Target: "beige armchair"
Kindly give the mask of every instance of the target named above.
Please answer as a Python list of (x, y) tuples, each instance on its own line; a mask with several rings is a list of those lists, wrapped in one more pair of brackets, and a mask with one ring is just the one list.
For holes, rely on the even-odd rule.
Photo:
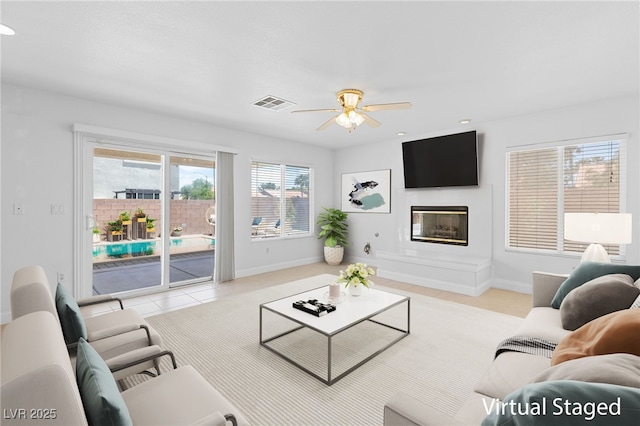
[(228, 401), (215, 389), (191, 366), (180, 366), (119, 393), (115, 380), (101, 357), (83, 339), (78, 346), (78, 358), (75, 370), (71, 365), (58, 321), (50, 312), (41, 311), (23, 315), (5, 326), (2, 334), (0, 402), (4, 413), (2, 425), (27, 424), (70, 425), (86, 425), (98, 419), (102, 422), (116, 424), (149, 425), (203, 425), (224, 426), (229, 424), (245, 426), (249, 424), (235, 406)]
[[(99, 296), (81, 300), (77, 302), (58, 284), (55, 300), (44, 269), (39, 266), (28, 266), (15, 271), (10, 295), (12, 316), (14, 320), (32, 312), (43, 311), (50, 312), (57, 319), (73, 361), (74, 350), (80, 337), (85, 338), (104, 360), (117, 359), (120, 365), (122, 357), (128, 356), (144, 357), (157, 352), (162, 343), (160, 335), (134, 310), (124, 309), (120, 300), (109, 296)], [(115, 303), (122, 309), (96, 316), (83, 317), (80, 307), (100, 303)], [(118, 379), (154, 368), (158, 373), (156, 362), (147, 363), (119, 371), (116, 375)]]

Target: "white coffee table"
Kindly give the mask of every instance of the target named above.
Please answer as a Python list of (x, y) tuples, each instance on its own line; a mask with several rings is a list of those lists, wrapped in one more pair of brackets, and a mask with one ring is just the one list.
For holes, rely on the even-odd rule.
[[(347, 295), (341, 303), (337, 304), (337, 310), (321, 317), (317, 317), (306, 312), (293, 308), (293, 301), (316, 299), (324, 303), (324, 299), (328, 289), (328, 285), (316, 289), (269, 302), (260, 305), (260, 344), (301, 369), (325, 383), (331, 385), (359, 367), (405, 337), (410, 333), (410, 298), (380, 290), (371, 288), (365, 289), (363, 296), (355, 297)], [(332, 377), (332, 339), (337, 335), (365, 321), (369, 321), (383, 327), (387, 327), (400, 332), (401, 334), (373, 353), (338, 375)], [(268, 344), (304, 328), (312, 330), (326, 337), (327, 341), (327, 376), (323, 377), (297, 362), (285, 353)], [(265, 339), (263, 316), (264, 311), (275, 313), (297, 324), (294, 328)], [(373, 317), (406, 303), (406, 326), (398, 327), (384, 323), (380, 320)]]

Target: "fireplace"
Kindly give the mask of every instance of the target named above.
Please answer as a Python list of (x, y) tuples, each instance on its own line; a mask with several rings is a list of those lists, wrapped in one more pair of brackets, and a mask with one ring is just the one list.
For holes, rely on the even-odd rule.
[(468, 246), (468, 206), (411, 206), (411, 240), (415, 241), (431, 243), (461, 245)]

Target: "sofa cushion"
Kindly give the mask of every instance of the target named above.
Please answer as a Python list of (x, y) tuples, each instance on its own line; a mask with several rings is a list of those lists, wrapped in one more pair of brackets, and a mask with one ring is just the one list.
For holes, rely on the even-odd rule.
[(57, 285), (55, 299), (57, 312), (59, 317), (64, 337), (67, 344), (76, 343), (81, 337), (85, 339), (87, 338), (87, 331), (85, 322), (81, 314), (80, 309), (76, 301), (59, 282)]
[(593, 279), (604, 275), (613, 274), (625, 274), (631, 276), (634, 281), (640, 278), (640, 265), (623, 265), (606, 263), (588, 262), (584, 262), (579, 265), (561, 285), (551, 303), (552, 308), (559, 309), (564, 298), (568, 295), (570, 291)]
[(640, 356), (640, 312), (636, 309), (629, 309), (611, 313), (591, 321), (565, 337), (558, 345), (552, 355), (551, 365), (556, 365), (569, 360), (590, 356), (617, 353), (628, 353)]
[(498, 355), (475, 387), (474, 391), (493, 398), (503, 399), (510, 393), (526, 384), (531, 382), (537, 375), (547, 370), (550, 366), (550, 359), (545, 357), (519, 352), (505, 352)]
[(132, 425), (131, 417), (111, 372), (102, 358), (84, 339), (80, 338), (78, 344), (76, 364), (76, 377), (87, 420), (90, 426), (103, 425), (107, 426)]
[(522, 324), (518, 328), (514, 334), (515, 335), (542, 339), (557, 343), (572, 332), (563, 328), (559, 309), (548, 307), (537, 307), (530, 310)]
[(636, 309), (640, 308), (640, 294), (635, 300), (630, 307), (630, 309)]
[(573, 380), (589, 382), (607, 383), (638, 388), (640, 388), (640, 356), (623, 353), (612, 354), (593, 356), (576, 359), (561, 363), (549, 368), (536, 376), (531, 382), (539, 382), (555, 380)]
[(508, 395), (503, 402), (492, 400), (485, 403), (485, 411), (489, 413), (483, 421), (481, 426), (537, 426), (596, 425), (637, 426), (640, 418), (640, 389), (609, 384), (563, 380), (529, 384)]
[(596, 278), (572, 290), (564, 299), (560, 307), (560, 311), (563, 329), (574, 330), (594, 319), (615, 311), (629, 308), (635, 299), (640, 294), (640, 290), (633, 285), (633, 280), (630, 276), (623, 274), (611, 274)]

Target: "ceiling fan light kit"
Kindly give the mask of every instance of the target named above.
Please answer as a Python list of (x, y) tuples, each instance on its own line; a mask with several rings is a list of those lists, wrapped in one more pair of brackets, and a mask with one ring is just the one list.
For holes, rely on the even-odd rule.
[(364, 123), (371, 127), (378, 127), (381, 123), (364, 113), (364, 111), (378, 111), (382, 110), (405, 109), (411, 108), (411, 103), (407, 102), (368, 105), (360, 108), (358, 106), (362, 99), (363, 95), (362, 91), (355, 89), (346, 89), (338, 92), (336, 96), (337, 101), (341, 106), (343, 110), (335, 109), (295, 110), (291, 112), (340, 112), (339, 114), (331, 118), (315, 130), (319, 131), (323, 130), (335, 123), (347, 129), (351, 133), (355, 128)]

